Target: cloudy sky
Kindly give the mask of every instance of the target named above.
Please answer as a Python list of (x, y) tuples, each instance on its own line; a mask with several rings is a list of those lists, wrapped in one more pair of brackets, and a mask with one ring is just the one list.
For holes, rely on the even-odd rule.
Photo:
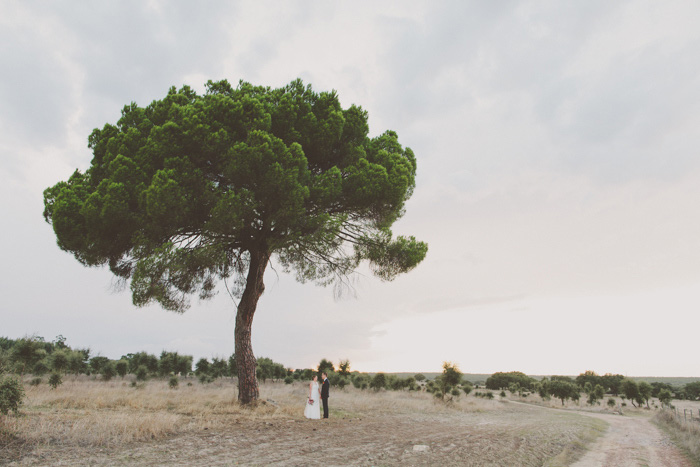
[(700, 376), (696, 347), (700, 321), (700, 3), (693, 1), (555, 1), (239, 2), (130, 1), (68, 2), (0, 0), (0, 334), (13, 338), (37, 334), (49, 340), (62, 333), (72, 347), (90, 347), (94, 353), (116, 358), (128, 352), (172, 350), (198, 357), (229, 356), (233, 351), (234, 304), (224, 291), (179, 316), (156, 307), (134, 308), (129, 293), (115, 291), (109, 270), (86, 268), (56, 246), (54, 234), (43, 218), (43, 189), (90, 165), (87, 138), (93, 128), (116, 122), (123, 106), (133, 101), (142, 106), (163, 97), (170, 86), (187, 84), (200, 91), (209, 78), (279, 87), (299, 77), (319, 91), (336, 89), (344, 106), (356, 103), (368, 111), (372, 136), (391, 128), (418, 155), (417, 189), (394, 233), (413, 235), (429, 243), (429, 255), (417, 269), (387, 284), (366, 274), (356, 282), (354, 295), (335, 301), (332, 289), (300, 284), (277, 268), (269, 269), (253, 327), (253, 351), (295, 368), (315, 366), (321, 358), (350, 359), (352, 368), (362, 371), (439, 371), (442, 361), (455, 361), (465, 373), (520, 370), (531, 374), (577, 374), (586, 370), (634, 375)]

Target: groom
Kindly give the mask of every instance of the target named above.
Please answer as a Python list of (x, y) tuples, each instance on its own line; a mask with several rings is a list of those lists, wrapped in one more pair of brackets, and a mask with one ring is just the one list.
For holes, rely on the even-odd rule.
[(321, 397), (323, 404), (323, 411), (324, 413), (323, 418), (328, 418), (329, 416), (328, 400), (329, 396), (329, 387), (330, 385), (327, 377), (327, 373), (323, 371), (322, 376), (323, 380), (321, 392)]

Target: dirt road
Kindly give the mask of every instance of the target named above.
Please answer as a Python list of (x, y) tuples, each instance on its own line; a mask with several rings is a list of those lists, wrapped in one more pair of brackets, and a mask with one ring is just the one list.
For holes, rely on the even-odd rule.
[(649, 418), (636, 416), (630, 417), (626, 416), (577, 412), (583, 415), (603, 420), (610, 425), (608, 430), (590, 449), (584, 457), (572, 465), (572, 467), (625, 466), (691, 467), (691, 465), (663, 432), (650, 422)]

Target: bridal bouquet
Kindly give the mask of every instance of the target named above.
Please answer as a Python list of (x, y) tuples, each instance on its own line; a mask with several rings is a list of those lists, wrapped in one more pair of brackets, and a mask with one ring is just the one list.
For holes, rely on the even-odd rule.
[(313, 405), (314, 401), (313, 399), (308, 399), (308, 403), (309, 405)]

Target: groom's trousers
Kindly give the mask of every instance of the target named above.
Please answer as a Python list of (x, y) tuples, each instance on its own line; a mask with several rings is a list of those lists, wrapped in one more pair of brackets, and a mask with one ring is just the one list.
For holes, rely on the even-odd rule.
[(323, 418), (329, 418), (329, 417), (328, 398), (322, 398), (323, 406), (323, 411), (324, 413)]

